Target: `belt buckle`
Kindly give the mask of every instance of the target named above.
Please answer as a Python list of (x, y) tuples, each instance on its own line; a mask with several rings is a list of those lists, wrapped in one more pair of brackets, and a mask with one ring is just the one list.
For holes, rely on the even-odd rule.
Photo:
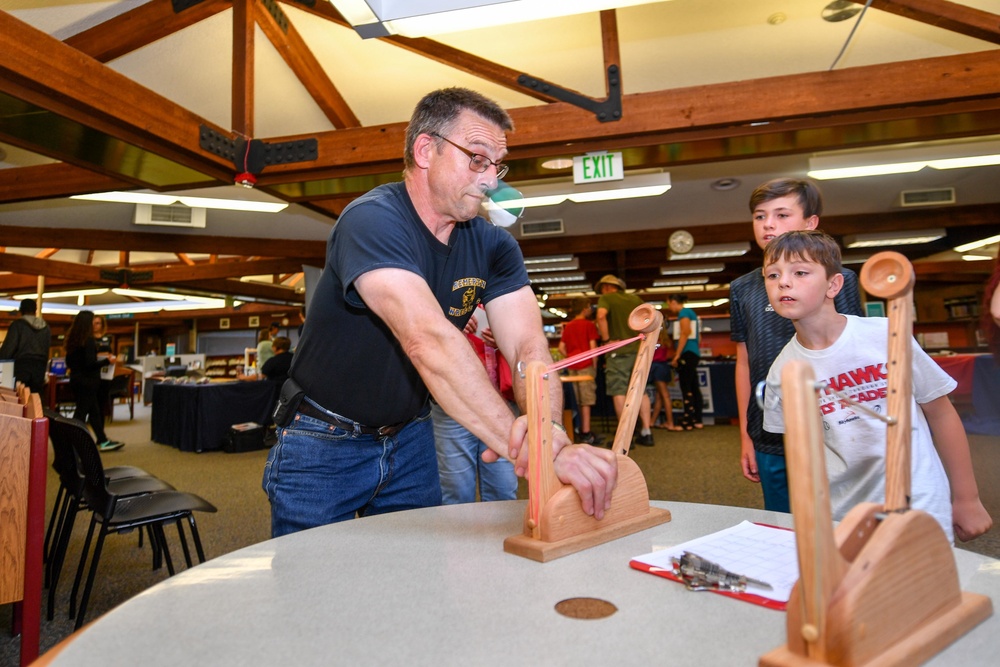
[(376, 429), (376, 435), (380, 438), (393, 436), (397, 430), (397, 425), (386, 425), (388, 426), (383, 426)]

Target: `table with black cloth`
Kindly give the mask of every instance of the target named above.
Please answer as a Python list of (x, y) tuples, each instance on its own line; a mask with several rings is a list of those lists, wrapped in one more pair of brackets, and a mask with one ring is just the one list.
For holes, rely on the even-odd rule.
[(152, 388), (151, 436), (153, 441), (174, 446), (183, 451), (208, 451), (221, 449), (224, 438), (232, 425), (247, 422), (263, 423), (270, 411), (277, 393), (278, 384), (267, 381), (246, 381), (203, 384), (157, 383)]

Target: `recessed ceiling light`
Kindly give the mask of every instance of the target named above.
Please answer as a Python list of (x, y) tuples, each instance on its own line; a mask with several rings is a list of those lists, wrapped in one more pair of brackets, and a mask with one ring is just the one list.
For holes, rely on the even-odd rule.
[(828, 22), (840, 22), (851, 18), (855, 16), (863, 9), (850, 0), (834, 0), (826, 5), (822, 11), (822, 19)]
[(722, 178), (713, 182), (710, 186), (713, 190), (720, 191), (729, 191), (739, 187), (741, 183), (740, 179), (732, 178)]
[(573, 167), (573, 162), (571, 158), (554, 158), (542, 162), (541, 167), (547, 169), (553, 170), (568, 169)]
[(767, 17), (767, 23), (771, 25), (778, 25), (784, 22), (788, 18), (783, 12), (778, 12), (771, 15)]

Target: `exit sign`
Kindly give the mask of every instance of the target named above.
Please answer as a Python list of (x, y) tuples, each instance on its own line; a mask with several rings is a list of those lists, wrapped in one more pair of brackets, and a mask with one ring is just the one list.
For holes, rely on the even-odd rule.
[(602, 152), (573, 157), (573, 175), (575, 184), (580, 184), (618, 180), (624, 180), (624, 175), (622, 153), (618, 152)]

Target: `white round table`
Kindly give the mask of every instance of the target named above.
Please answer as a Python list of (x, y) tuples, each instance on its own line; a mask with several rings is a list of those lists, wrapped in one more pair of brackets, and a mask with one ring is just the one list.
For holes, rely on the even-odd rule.
[[(744, 519), (790, 527), (791, 515), (742, 508), (656, 501), (673, 513), (670, 523), (543, 564), (503, 552), (503, 539), (521, 531), (525, 501), (448, 506), (377, 516), (331, 525), (257, 544), (212, 560), (162, 582), (101, 617), (67, 643), (51, 664), (150, 667), (157, 665), (505, 665), (756, 665), (759, 656), (785, 643), (785, 614), (714, 594), (689, 592), (681, 584), (629, 568), (633, 557), (733, 526)], [(1000, 648), (1000, 620), (996, 614), (928, 664), (969, 666), (991, 663)], [(1000, 561), (956, 550), (962, 589), (984, 593), (1000, 601)], [(579, 597), (599, 598), (615, 604), (617, 613), (593, 621), (568, 618), (554, 611), (558, 601)]]

